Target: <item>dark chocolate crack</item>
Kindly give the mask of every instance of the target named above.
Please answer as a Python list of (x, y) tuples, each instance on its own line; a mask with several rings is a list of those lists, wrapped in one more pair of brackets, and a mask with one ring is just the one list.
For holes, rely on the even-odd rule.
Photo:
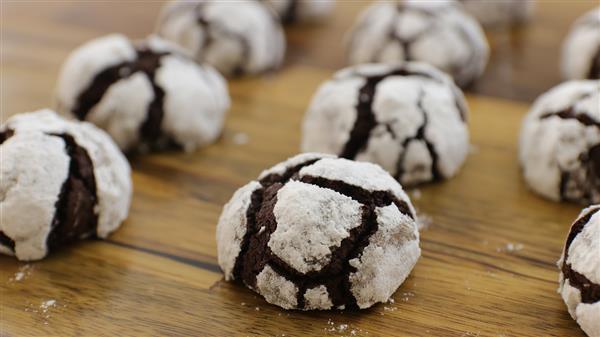
[(171, 53), (167, 52), (155, 52), (146, 47), (136, 47), (136, 58), (132, 61), (123, 62), (119, 64), (109, 67), (103, 70), (94, 77), (89, 86), (80, 93), (76, 101), (73, 112), (80, 120), (85, 120), (90, 111), (99, 103), (112, 85), (137, 73), (142, 73), (146, 75), (152, 87), (154, 98), (149, 104), (146, 119), (141, 125), (139, 130), (142, 141), (150, 144), (162, 142), (165, 143), (173, 143), (173, 139), (160, 139), (164, 138), (161, 134), (161, 126), (164, 114), (164, 101), (165, 91), (156, 83), (156, 71), (160, 66), (161, 58)]
[(424, 142), (429, 153), (432, 162), (431, 165), (431, 173), (434, 181), (440, 181), (443, 177), (438, 166), (439, 158), (435, 146), (427, 138), (425, 134), (429, 119), (428, 115), (423, 105), (423, 98), (425, 94), (424, 90), (421, 90), (418, 99), (417, 106), (423, 117), (423, 124), (418, 129), (416, 133), (413, 137), (406, 138), (402, 144), (403, 150), (399, 157), (396, 165), (397, 171), (395, 177), (398, 181), (402, 181), (402, 176), (405, 174), (404, 165), (408, 147), (412, 141), (417, 141)]
[(285, 10), (281, 17), (281, 21), (286, 24), (290, 24), (296, 22), (297, 18), (299, 2), (298, 0), (289, 0), (288, 5)]
[(388, 77), (395, 76), (418, 76), (434, 80), (437, 80), (429, 74), (422, 72), (413, 71), (403, 68), (399, 68), (385, 74), (365, 77), (365, 84), (359, 90), (358, 103), (356, 107), (357, 115), (356, 120), (350, 133), (349, 138), (342, 151), (340, 157), (351, 159), (355, 159), (357, 155), (363, 151), (366, 147), (372, 131), (378, 124), (375, 114), (373, 110), (373, 105), (376, 93), (377, 85), (382, 81)]
[(94, 209), (97, 203), (96, 184), (93, 164), (86, 150), (77, 144), (74, 138), (67, 134), (53, 134), (53, 136), (60, 137), (65, 143), (65, 150), (70, 159), (69, 171), (67, 179), (63, 184), (55, 206), (56, 210), (47, 240), (48, 249), (53, 250), (62, 245), (81, 239), (96, 235), (98, 216)]
[(584, 215), (573, 224), (567, 239), (565, 246), (562, 268), (562, 272), (566, 282), (568, 282), (573, 287), (579, 290), (581, 294), (581, 302), (590, 304), (593, 303), (600, 302), (600, 285), (594, 283), (585, 276), (572, 269), (571, 265), (567, 263), (569, 251), (569, 249), (574, 239), (580, 234), (591, 219), (593, 215), (600, 211), (600, 208), (595, 208)]
[[(241, 250), (234, 267), (234, 278), (241, 280), (251, 288), (256, 289), (256, 277), (267, 265), (280, 275), (296, 285), (299, 290), (297, 294), (297, 308), (302, 309), (306, 306), (304, 295), (308, 289), (325, 286), (334, 307), (344, 306), (349, 309), (358, 309), (355, 298), (352, 293), (349, 275), (357, 270), (350, 265), (349, 261), (360, 256), (369, 242), (369, 238), (378, 230), (376, 208), (395, 204), (402, 213), (414, 218), (407, 203), (397, 198), (390, 191), (368, 191), (361, 188), (341, 181), (311, 176), (300, 176), (299, 171), (304, 167), (310, 166), (320, 159), (314, 159), (287, 169), (284, 173), (267, 175), (260, 182), (263, 187), (252, 194), (250, 205), (247, 212), (247, 230), (241, 245)], [(273, 253), (268, 245), (271, 235), (277, 227), (274, 211), (277, 200), (277, 193), (290, 179), (332, 190), (356, 200), (362, 204), (362, 220), (360, 225), (351, 229), (349, 237), (343, 239), (339, 247), (332, 247), (330, 262), (318, 271), (314, 271), (302, 274)]]
[(14, 135), (14, 131), (10, 129), (6, 129), (5, 131), (0, 132), (0, 144), (2, 144), (8, 139)]
[(251, 46), (246, 36), (232, 31), (217, 22), (210, 21), (205, 14), (206, 3), (199, 3), (195, 10), (198, 24), (204, 33), (204, 39), (201, 47), (200, 48), (200, 57), (204, 63), (206, 61), (204, 56), (207, 52), (205, 50), (209, 50), (217, 39), (216, 36), (222, 36), (235, 41), (239, 44), (242, 50), (238, 63), (232, 72), (232, 76), (242, 76), (246, 71), (247, 65), (250, 60), (251, 52)]

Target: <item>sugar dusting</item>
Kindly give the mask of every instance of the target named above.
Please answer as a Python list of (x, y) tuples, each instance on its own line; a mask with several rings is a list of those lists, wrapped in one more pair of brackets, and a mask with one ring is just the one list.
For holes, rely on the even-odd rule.
[(507, 244), (501, 247), (499, 247), (495, 250), (498, 252), (505, 252), (512, 253), (517, 252), (523, 249), (524, 247), (524, 245), (520, 243), (507, 243)]
[[(58, 306), (57, 300), (53, 299), (49, 299), (41, 302), (41, 304), (37, 305), (30, 303), (25, 307), (24, 311), (40, 315), (43, 320), (43, 325), (48, 325), (50, 319), (52, 315), (51, 315)], [(66, 303), (62, 307), (66, 307)]]
[(349, 323), (337, 323), (332, 320), (328, 318), (327, 325), (323, 330), (327, 335), (348, 336), (353, 336), (368, 335), (369, 332), (354, 326)]
[(246, 133), (242, 132), (238, 132), (234, 134), (232, 138), (233, 143), (237, 145), (244, 145), (248, 143), (249, 141), (249, 137)]
[(29, 277), (31, 273), (33, 268), (29, 264), (25, 264), (25, 265), (20, 266), (18, 270), (9, 280), (9, 282), (20, 282), (24, 280), (28, 277)]

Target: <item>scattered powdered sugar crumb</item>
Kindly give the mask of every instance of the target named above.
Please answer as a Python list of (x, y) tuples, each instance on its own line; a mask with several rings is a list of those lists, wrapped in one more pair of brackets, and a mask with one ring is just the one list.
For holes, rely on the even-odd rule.
[(40, 310), (44, 313), (46, 313), (49, 309), (50, 308), (55, 307), (56, 304), (56, 300), (52, 299), (51, 299), (44, 302), (40, 305)]
[(255, 311), (260, 311), (260, 309), (257, 305), (257, 307), (255, 307)]
[(342, 323), (336, 324), (332, 319), (328, 319), (327, 323), (327, 327), (323, 329), (328, 335), (331, 334), (342, 336), (351, 336), (364, 335), (368, 335), (369, 333), (357, 327), (352, 326), (352, 324), (346, 323)]
[(506, 252), (510, 253), (517, 252), (523, 249), (524, 247), (524, 245), (520, 243), (507, 243), (505, 246), (499, 247), (495, 250), (498, 252)]
[(411, 197), (416, 200), (417, 200), (421, 199), (422, 195), (421, 191), (419, 189), (415, 189), (411, 191)]
[(249, 142), (249, 138), (247, 134), (243, 132), (238, 132), (234, 134), (232, 138), (233, 143), (237, 145), (244, 145), (248, 143)]
[(26, 265), (22, 265), (14, 275), (14, 276), (9, 279), (9, 282), (19, 282), (27, 278), (31, 273), (32, 269), (31, 265), (27, 264)]
[(246, 303), (245, 302), (241, 302), (240, 305), (242, 306), (246, 306)]
[(405, 292), (401, 294), (401, 300), (404, 302), (408, 302), (410, 299), (411, 298), (415, 296), (416, 295), (412, 292)]
[(417, 216), (417, 222), (419, 231), (426, 230), (431, 226), (433, 222), (433, 218), (426, 214), (422, 213)]
[(388, 303), (393, 304), (395, 303), (395, 300), (392, 298), (391, 297), (388, 301)]

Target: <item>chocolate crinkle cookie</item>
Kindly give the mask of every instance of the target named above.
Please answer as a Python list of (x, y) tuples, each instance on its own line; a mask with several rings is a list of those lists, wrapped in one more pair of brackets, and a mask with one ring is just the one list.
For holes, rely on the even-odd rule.
[(0, 126), (0, 210), (2, 217), (0, 224), (0, 253), (14, 255), (20, 260), (36, 260), (44, 258), (48, 252), (74, 241), (91, 237), (105, 238), (119, 227), (128, 214), (132, 190), (129, 164), (109, 136), (91, 124), (64, 120), (48, 109), (35, 112), (16, 115)]
[(456, 174), (466, 158), (469, 148), (469, 135), (467, 121), (468, 109), (462, 93), (448, 76), (429, 65), (421, 63), (406, 63), (397, 65), (375, 64), (366, 64), (343, 69), (318, 89), (306, 114), (303, 127), (302, 150), (306, 152), (319, 152), (335, 154), (344, 158), (378, 163), (404, 185), (411, 185), (448, 178)]
[(530, 20), (533, 15), (535, 4), (535, 0), (508, 0), (496, 1), (474, 0), (459, 0), (463, 5), (467, 13), (473, 15), (485, 28), (502, 28), (522, 24)]
[(483, 73), (488, 59), (489, 49), (485, 35), (476, 20), (462, 10), (462, 6), (453, 1), (426, 2), (413, 0), (401, 1), (379, 2), (368, 8), (360, 17), (350, 32), (348, 42), (348, 59), (351, 64), (370, 63), (394, 63), (400, 61), (418, 61), (428, 63), (450, 74), (460, 86), (468, 85)]
[(562, 69), (563, 77), (567, 79), (600, 79), (600, 6), (585, 14), (576, 21), (573, 26), (563, 45), (562, 56)]
[(260, 0), (275, 11), (279, 16), (283, 23), (288, 24), (299, 22), (316, 22), (321, 21), (328, 17), (331, 13), (335, 4), (335, 0)]
[(560, 270), (559, 287), (558, 291), (561, 295), (567, 306), (570, 314), (590, 337), (600, 337), (600, 205), (595, 205), (586, 209), (580, 214), (579, 218), (572, 226), (565, 245), (564, 250), (558, 265)]
[(400, 185), (379, 166), (369, 163), (361, 163), (319, 154), (301, 154), (263, 172), (258, 179), (239, 189), (225, 206), (217, 227), (218, 260), (227, 280), (240, 280), (271, 303), (286, 309), (315, 310), (368, 308), (376, 303), (387, 301), (407, 277), (420, 256), (419, 238), (414, 209)]
[(226, 75), (256, 74), (278, 68), (282, 63), (285, 51), (285, 39), (279, 18), (276, 13), (260, 2), (255, 0), (237, 1), (204, 0), (196, 1), (178, 0), (172, 2), (165, 6), (159, 19), (157, 30), (158, 34), (165, 38), (178, 44), (188, 50), (198, 62), (210, 64)]
[(572, 81), (564, 83), (550, 90), (535, 101), (530, 111), (524, 120), (520, 140), (520, 159), (525, 179), (529, 186), (536, 192), (555, 201), (571, 201), (585, 204), (600, 203), (600, 81)]
[(154, 36), (134, 44), (123, 35), (113, 34), (87, 42), (72, 52), (64, 64), (58, 81), (57, 96), (59, 109), (63, 114), (91, 122), (108, 132), (124, 152), (136, 151), (145, 152), (152, 149), (181, 148), (190, 151), (215, 141), (222, 131), (226, 113), (230, 103), (226, 82), (220, 74), (210, 66), (200, 66), (185, 55), (183, 51), (174, 45)]

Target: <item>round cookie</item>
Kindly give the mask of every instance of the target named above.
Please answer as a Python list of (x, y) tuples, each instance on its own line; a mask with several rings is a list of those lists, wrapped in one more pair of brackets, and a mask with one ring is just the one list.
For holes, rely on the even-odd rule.
[(562, 53), (562, 71), (564, 79), (600, 79), (600, 7), (597, 7), (580, 17), (573, 25), (568, 35), (563, 44)]
[(280, 17), (283, 23), (288, 24), (299, 22), (314, 22), (321, 21), (330, 15), (335, 4), (335, 0), (260, 0), (264, 3), (272, 8)]
[(561, 295), (567, 306), (570, 314), (589, 337), (600, 336), (600, 288), (600, 205), (595, 205), (586, 209), (580, 214), (579, 218), (573, 225), (567, 238), (564, 249), (558, 264), (560, 270), (559, 285), (558, 291)]
[(462, 93), (447, 75), (426, 64), (410, 62), (396, 65), (376, 64), (359, 65), (341, 70), (319, 88), (306, 114), (303, 126), (302, 151), (330, 153), (344, 158), (378, 163), (405, 186), (448, 178), (456, 174), (466, 158), (469, 148), (469, 135), (467, 121), (468, 109)]
[(382, 2), (374, 4), (364, 11), (350, 32), (348, 43), (348, 59), (351, 64), (370, 63), (394, 63), (400, 61), (418, 61), (428, 63), (450, 74), (460, 87), (468, 85), (482, 74), (487, 63), (489, 50), (485, 35), (476, 20), (464, 12), (458, 4), (452, 1), (425, 2), (408, 0), (399, 2)]
[(200, 66), (184, 55), (179, 48), (155, 36), (134, 44), (122, 35), (114, 34), (89, 41), (73, 51), (63, 65), (57, 85), (57, 98), (59, 109), (63, 114), (91, 122), (108, 132), (123, 151), (158, 149), (177, 147), (190, 151), (215, 141), (222, 131), (225, 117), (230, 101), (226, 83), (221, 75), (210, 66)]
[(315, 310), (368, 308), (376, 303), (387, 301), (408, 276), (420, 256), (419, 238), (414, 209), (408, 197), (396, 181), (377, 165), (357, 162), (313, 153), (298, 155), (263, 172), (258, 178), (238, 190), (224, 208), (217, 227), (218, 260), (227, 280), (240, 280), (271, 303), (286, 309)]
[(600, 105), (600, 81), (587, 80), (566, 82), (552, 89), (537, 99), (523, 122), (520, 141), (520, 159), (525, 179), (532, 190), (552, 200), (574, 201), (583, 204), (600, 203)]
[(258, 1), (230, 1), (208, 0), (195, 1), (177, 0), (170, 3), (162, 10), (157, 29), (159, 35), (180, 45), (189, 51), (198, 62), (210, 64), (226, 75), (256, 74), (278, 68), (282, 63), (285, 52), (285, 39), (279, 18), (266, 6)]
[(14, 255), (20, 260), (37, 260), (46, 256), (48, 252), (74, 241), (91, 237), (105, 238), (119, 227), (128, 214), (132, 190), (129, 164), (109, 136), (91, 124), (64, 120), (48, 109), (14, 116), (0, 126), (0, 157), (2, 161), (0, 168), (0, 210), (2, 214), (0, 225), (0, 253)]
[(535, 5), (535, 0), (511, 0), (493, 1), (471, 0), (460, 0), (464, 7), (466, 12), (472, 15), (478, 20), (480, 24), (487, 28), (495, 28), (521, 24), (531, 19)]

